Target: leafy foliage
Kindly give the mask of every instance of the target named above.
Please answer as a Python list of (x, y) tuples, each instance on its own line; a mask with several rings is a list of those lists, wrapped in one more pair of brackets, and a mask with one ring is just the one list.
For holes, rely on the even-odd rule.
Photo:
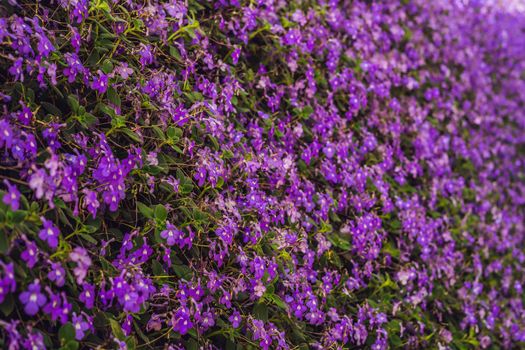
[(234, 349), (469, 348), (524, 348), (525, 218), (525, 50), (523, 46), (525, 17), (492, 5), (473, 2), (406, 0), (380, 1), (148, 1), (68, 0), (32, 2), (11, 0), (0, 5), (0, 95), (3, 105), (0, 117), (0, 296), (0, 345), (4, 348)]

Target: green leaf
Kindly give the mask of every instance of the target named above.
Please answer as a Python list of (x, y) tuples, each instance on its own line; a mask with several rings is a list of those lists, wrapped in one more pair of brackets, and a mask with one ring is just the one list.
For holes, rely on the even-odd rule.
[(180, 264), (173, 264), (172, 267), (176, 275), (180, 278), (182, 278), (186, 280), (190, 279), (192, 275), (192, 271), (188, 266)]
[(329, 213), (330, 219), (334, 222), (342, 222), (341, 218), (334, 212), (336, 211), (330, 210)]
[(69, 340), (65, 345), (60, 348), (60, 350), (77, 350), (79, 347), (79, 343), (75, 340)]
[(171, 145), (171, 146), (174, 150), (180, 154), (184, 154), (184, 153), (181, 148), (175, 145)]
[(394, 220), (390, 220), (386, 222), (386, 226), (388, 227), (389, 231), (395, 231), (399, 230), (402, 226), (401, 222), (399, 220), (395, 219)]
[(93, 325), (97, 328), (106, 328), (109, 324), (108, 318), (104, 312), (97, 312), (94, 317), (93, 321)]
[(27, 88), (26, 91), (25, 96), (28, 101), (28, 102), (32, 103), (35, 102), (35, 94), (33, 89), (29, 88)]
[(393, 257), (395, 258), (399, 258), (400, 254), (400, 251), (394, 245), (394, 243), (387, 241), (383, 246), (383, 251), (389, 254)]
[(153, 127), (152, 125), (152, 129), (155, 133), (157, 137), (163, 141), (167, 140), (166, 139), (166, 136), (162, 130), (158, 126), (154, 125)]
[(10, 315), (14, 309), (15, 305), (15, 301), (12, 294), (8, 293), (4, 300), (0, 305), (0, 310), (3, 314), (6, 317)]
[(194, 187), (192, 184), (183, 184), (180, 188), (181, 195), (182, 194), (189, 194), (187, 193), (193, 192), (192, 191)]
[(8, 217), (12, 223), (18, 224), (22, 222), (26, 217), (28, 213), (27, 211), (19, 210), (17, 211), (8, 213)]
[(71, 108), (73, 112), (77, 113), (79, 109), (79, 103), (77, 97), (73, 95), (70, 95), (66, 98), (68, 99), (68, 103)]
[(183, 133), (182, 129), (170, 126), (167, 130), (167, 136), (172, 139), (176, 141), (177, 141), (182, 137)]
[(218, 151), (220, 148), (220, 146), (216, 138), (210, 134), (208, 136), (211, 141), (214, 148)]
[(107, 96), (109, 101), (114, 105), (120, 107), (121, 105), (121, 101), (120, 97), (117, 92), (114, 88), (110, 86), (107, 90)]
[(110, 74), (113, 70), (113, 66), (112, 62), (109, 59), (105, 59), (101, 67), (102, 71), (106, 74)]
[(62, 344), (68, 343), (69, 341), (74, 340), (75, 340), (75, 330), (73, 326), (69, 321), (68, 323), (64, 324), (59, 330), (58, 334)]
[(163, 223), (166, 221), (168, 212), (167, 213), (167, 209), (161, 204), (157, 204), (154, 210), (154, 214), (155, 218), (158, 222)]
[(165, 273), (165, 271), (161, 263), (157, 260), (153, 260), (152, 263), (152, 270), (154, 274), (158, 276), (160, 275), (164, 275)]
[(125, 336), (120, 325), (115, 319), (111, 318), (109, 318), (110, 327), (111, 327), (113, 335), (119, 339), (121, 341), (125, 339)]
[(333, 228), (331, 224), (327, 222), (322, 222), (321, 225), (321, 227), (319, 231), (321, 233), (328, 233), (333, 231)]
[(276, 305), (280, 308), (284, 310), (287, 310), (288, 308), (287, 304), (277, 295), (271, 293), (267, 295), (264, 297), (272, 303)]
[(96, 232), (100, 227), (102, 222), (100, 218), (95, 218), (97, 219), (88, 219), (88, 220), (84, 226), (83, 224), (82, 230), (86, 232), (91, 234)]
[(150, 343), (150, 339), (144, 334), (142, 330), (138, 324), (134, 319), (133, 321), (133, 325), (135, 330), (139, 336), (144, 342), (149, 343)]
[(79, 233), (79, 236), (88, 242), (93, 244), (97, 244), (97, 240), (90, 235), (88, 234), (83, 233)]
[(306, 119), (307, 119), (312, 115), (314, 111), (312, 107), (310, 106), (305, 106), (302, 110), (300, 116), (301, 114), (301, 118)]
[(258, 303), (254, 306), (253, 311), (253, 313), (254, 317), (265, 322), (268, 321), (268, 308), (266, 304), (262, 303)]
[(192, 102), (202, 101), (203, 100), (203, 96), (200, 92), (194, 91), (190, 92), (185, 92), (184, 95)]
[(191, 338), (185, 342), (185, 349), (190, 350), (198, 350), (199, 348), (199, 346), (198, 342), (194, 339)]
[(111, 123), (112, 127), (116, 128), (125, 126), (125, 122), (124, 118), (120, 117), (118, 117), (113, 108), (105, 104), (106, 103), (99, 102), (96, 106), (96, 111), (100, 111), (106, 115), (110, 116), (112, 118)]
[(54, 105), (50, 103), (46, 102), (41, 102), (42, 107), (50, 114), (54, 116), (58, 116), (61, 117), (62, 115), (62, 114), (61, 110)]
[(222, 158), (229, 159), (233, 158), (234, 156), (233, 152), (230, 150), (223, 150), (222, 157)]
[(93, 125), (98, 121), (97, 117), (90, 113), (84, 113), (81, 115), (77, 116), (77, 120), (85, 127), (88, 128)]
[(171, 56), (179, 60), (182, 60), (178, 49), (171, 45), (169, 46), (169, 50), (170, 56)]
[(6, 254), (9, 248), (9, 240), (7, 236), (7, 230), (0, 230), (0, 253)]
[(142, 143), (143, 140), (142, 139), (139, 135), (128, 128), (120, 128), (119, 131), (124, 133), (125, 134), (134, 141), (140, 143)]
[(196, 209), (194, 209), (193, 212), (193, 216), (194, 220), (200, 223), (206, 223), (208, 218), (208, 215), (204, 212), (200, 210)]
[(139, 211), (143, 216), (147, 218), (152, 219), (154, 218), (154, 210), (142, 203), (137, 201), (137, 206), (139, 210)]
[(137, 342), (135, 338), (136, 337), (130, 336), (125, 339), (125, 342), (128, 350), (135, 350), (136, 348), (136, 344)]
[(348, 250), (352, 247), (348, 239), (343, 237), (338, 234), (333, 234), (328, 236), (327, 235), (328, 240), (335, 246), (343, 250)]

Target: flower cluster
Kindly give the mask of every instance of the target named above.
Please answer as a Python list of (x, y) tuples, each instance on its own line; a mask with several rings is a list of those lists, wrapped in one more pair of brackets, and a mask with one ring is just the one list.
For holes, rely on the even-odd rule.
[(42, 1), (10, 0), (0, 4), (0, 347), (10, 349), (79, 348), (254, 349), (432, 348), (447, 349), (525, 348), (525, 74), (525, 15), (516, 7), (501, 8), (496, 2), (401, 0), (378, 1), (180, 0), (159, 1), (79, 0)]

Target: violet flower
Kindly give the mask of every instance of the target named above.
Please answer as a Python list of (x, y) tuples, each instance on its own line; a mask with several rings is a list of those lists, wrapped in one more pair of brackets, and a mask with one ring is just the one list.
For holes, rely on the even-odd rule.
[(40, 239), (47, 242), (49, 246), (53, 249), (56, 249), (58, 245), (58, 240), (60, 232), (58, 228), (51, 221), (44, 218), (41, 218), (41, 219), (43, 223), (43, 228), (39, 231), (39, 235), (38, 235)]
[(78, 284), (82, 284), (87, 274), (88, 270), (92, 263), (91, 259), (84, 248), (77, 247), (69, 254), (69, 258), (74, 262), (78, 264), (73, 270), (76, 280)]
[(27, 290), (21, 293), (19, 297), (20, 301), (24, 304), (24, 310), (28, 315), (32, 316), (38, 313), (39, 309), (46, 303), (47, 299), (44, 294), (41, 293), (41, 289), (39, 280), (35, 280), (34, 282), (29, 285)]
[(75, 339), (78, 340), (82, 340), (85, 336), (86, 331), (87, 331), (91, 328), (89, 323), (86, 321), (82, 315), (78, 315), (74, 312), (73, 311), (72, 318), (72, 323), (75, 330)]
[(13, 211), (17, 211), (19, 209), (20, 205), (19, 200), (20, 202), (20, 193), (17, 188), (16, 185), (11, 185), (11, 184), (8, 180), (4, 180), (5, 185), (6, 183), (7, 189), (7, 193), (3, 196), (2, 200), (4, 204), (9, 205)]
[(108, 85), (108, 76), (103, 73), (99, 70), (98, 76), (93, 78), (93, 81), (91, 85), (91, 88), (97, 91), (101, 94), (105, 93), (107, 91)]

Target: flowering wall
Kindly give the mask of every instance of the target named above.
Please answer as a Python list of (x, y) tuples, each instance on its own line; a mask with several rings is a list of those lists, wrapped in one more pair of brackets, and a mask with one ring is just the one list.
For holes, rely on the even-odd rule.
[(412, 0), (367, 1), (203, 0), (140, 1), (98, 0), (7, 0), (0, 4), (0, 319), (0, 347), (7, 349), (370, 349), (500, 349), (525, 347), (525, 48), (524, 15), (473, 2)]

